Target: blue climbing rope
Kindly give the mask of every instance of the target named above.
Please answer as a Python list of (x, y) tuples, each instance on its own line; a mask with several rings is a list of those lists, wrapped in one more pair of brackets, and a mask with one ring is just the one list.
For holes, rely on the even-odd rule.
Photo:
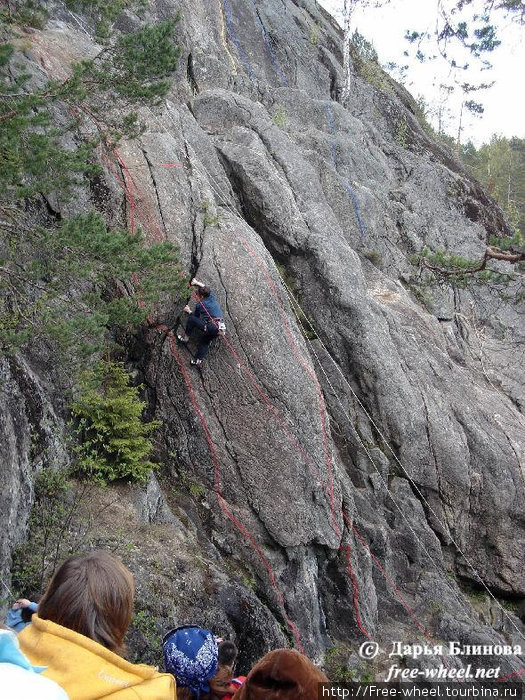
[[(326, 108), (329, 126), (332, 134), (332, 138), (330, 142), (330, 158), (333, 171), (337, 174), (336, 160), (337, 146), (334, 136), (336, 132), (334, 115), (330, 101), (326, 100), (325, 104)], [(364, 222), (362, 218), (356, 193), (345, 178), (341, 178), (343, 186), (350, 196), (352, 200), (361, 237), (366, 236), (366, 230)]]
[(270, 37), (262, 21), (258, 11), (256, 0), (252, 0), (252, 2), (258, 22), (261, 28), (264, 42), (268, 52), (274, 70), (283, 85), (289, 88), (289, 82), (281, 66)]
[(238, 51), (241, 62), (249, 76), (251, 82), (255, 85), (255, 74), (248, 58), (242, 47), (233, 24), (233, 19), (230, 0), (223, 0), (223, 4), (227, 27), (232, 40)]

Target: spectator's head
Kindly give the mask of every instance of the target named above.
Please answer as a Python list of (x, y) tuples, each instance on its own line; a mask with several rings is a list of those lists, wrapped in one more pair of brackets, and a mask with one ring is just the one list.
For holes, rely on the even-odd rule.
[[(165, 670), (175, 676), (177, 684), (177, 693), (179, 697), (179, 688), (187, 688), (197, 700), (205, 693), (210, 691), (209, 681), (216, 674), (218, 666), (218, 652), (216, 640), (211, 632), (202, 628), (193, 626), (183, 626), (175, 629), (167, 633), (163, 640), (163, 651), (165, 663)], [(187, 697), (193, 697), (190, 693)]]
[(24, 623), (29, 622), (31, 621), (32, 615), (35, 613), (28, 607), (20, 609), (21, 617), (21, 618)]
[(218, 660), (219, 666), (228, 666), (233, 667), (235, 663), (237, 657), (238, 651), (236, 645), (232, 641), (228, 640), (224, 640), (219, 643), (218, 648)]
[(233, 667), (229, 665), (219, 664), (217, 672), (209, 681), (210, 689), (210, 700), (221, 700), (226, 695), (232, 695), (231, 685), (233, 678)]
[(295, 651), (288, 649), (279, 649), (270, 652), (259, 661), (249, 673), (244, 684), (235, 696), (237, 700), (315, 700), (318, 696), (318, 683), (328, 682), (327, 677), (305, 656)]
[(132, 574), (122, 563), (104, 551), (94, 551), (88, 554), (71, 557), (54, 574), (39, 604), (38, 613), (40, 618), (49, 620), (90, 638), (117, 653), (123, 649), (125, 635), (131, 620), (133, 606), (134, 586)]

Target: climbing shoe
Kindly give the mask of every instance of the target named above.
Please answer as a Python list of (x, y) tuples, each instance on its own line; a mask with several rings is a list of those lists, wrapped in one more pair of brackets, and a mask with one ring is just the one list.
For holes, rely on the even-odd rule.
[(177, 334), (177, 339), (180, 343), (184, 344), (187, 344), (189, 339), (180, 334)]
[(199, 368), (202, 367), (202, 362), (204, 362), (200, 359), (191, 359), (190, 362), (190, 364)]

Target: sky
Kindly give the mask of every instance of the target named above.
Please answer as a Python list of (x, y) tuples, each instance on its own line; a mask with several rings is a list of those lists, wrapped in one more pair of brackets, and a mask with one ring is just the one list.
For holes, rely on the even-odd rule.
[[(466, 142), (469, 138), (478, 146), (489, 141), (492, 134), (525, 138), (525, 93), (522, 76), (525, 69), (525, 28), (503, 19), (498, 30), (502, 44), (488, 56), (493, 66), (492, 70), (478, 74), (474, 68), (461, 72), (461, 82), (477, 83), (495, 81), (494, 86), (488, 90), (472, 94), (468, 97), (484, 104), (485, 111), (481, 117), (468, 115), (461, 141)], [(402, 53), (411, 47), (403, 37), (407, 30), (432, 30), (435, 24), (437, 0), (393, 0), (383, 8), (356, 9), (353, 19), (353, 26), (374, 45), (382, 65), (392, 61), (401, 64), (408, 62)], [(449, 69), (444, 60), (437, 59), (423, 64), (412, 60), (403, 83), (414, 97), (423, 96), (428, 104), (437, 104), (440, 83), (449, 79)], [(459, 94), (451, 99), (451, 114), (445, 131), (456, 138), (461, 98)], [(339, 19), (344, 0), (318, 0), (322, 5)], [(436, 119), (431, 116), (429, 120), (436, 128)]]

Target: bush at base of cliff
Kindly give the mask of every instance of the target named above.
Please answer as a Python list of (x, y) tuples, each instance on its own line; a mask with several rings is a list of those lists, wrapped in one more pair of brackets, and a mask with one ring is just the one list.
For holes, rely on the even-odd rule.
[(104, 513), (121, 498), (112, 490), (87, 481), (72, 478), (70, 470), (50, 466), (42, 468), (36, 477), (34, 485), (34, 498), (28, 522), (27, 539), (14, 548), (11, 572), (12, 587), (15, 597), (25, 597), (38, 600), (55, 571), (68, 557), (91, 551), (96, 548), (104, 548), (121, 556), (128, 556), (133, 549), (133, 545), (130, 541), (128, 527), (113, 511), (111, 519), (104, 519)]
[(142, 422), (142, 416), (146, 403), (141, 401), (138, 394), (140, 387), (130, 386), (130, 377), (122, 364), (102, 359), (92, 371), (84, 374), (80, 381), (80, 394), (72, 406), (72, 412), (78, 423), (76, 431), (81, 443), (76, 447), (78, 472), (101, 484), (123, 479), (130, 481), (145, 482), (155, 465), (149, 459), (154, 446), (148, 436), (160, 423), (156, 421)]

